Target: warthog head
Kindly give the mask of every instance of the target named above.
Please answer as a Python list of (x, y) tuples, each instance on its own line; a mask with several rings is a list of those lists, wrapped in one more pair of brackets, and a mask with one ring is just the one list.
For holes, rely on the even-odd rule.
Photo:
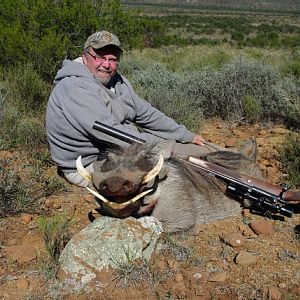
[[(116, 217), (126, 217), (130, 215), (138, 216), (151, 213), (160, 220), (168, 231), (175, 231), (187, 229), (198, 223), (203, 223), (233, 215), (240, 211), (240, 204), (224, 195), (225, 189), (224, 185), (218, 180), (187, 162), (172, 156), (166, 159), (163, 145), (151, 146), (136, 144), (127, 148), (114, 150), (108, 153), (104, 159), (97, 161), (93, 164), (94, 172), (89, 173), (82, 167), (80, 157), (77, 161), (77, 170), (85, 177), (91, 180), (93, 188), (88, 188), (97, 198), (104, 212)], [(206, 155), (205, 159), (225, 165), (231, 165), (237, 170), (243, 170), (249, 174), (258, 168), (253, 168), (253, 163), (243, 155), (222, 151)]]
[(80, 156), (77, 160), (77, 169), (85, 178), (89, 178), (92, 182), (95, 190), (87, 188), (100, 200), (100, 203), (105, 210), (114, 216), (119, 217), (125, 217), (135, 214), (141, 205), (141, 199), (153, 191), (153, 184), (165, 170), (164, 166), (164, 160), (163, 155), (152, 152), (146, 145), (134, 145), (125, 149), (116, 148), (114, 151), (108, 153), (105, 159), (97, 161), (93, 164), (94, 172), (88, 173), (81, 165)]

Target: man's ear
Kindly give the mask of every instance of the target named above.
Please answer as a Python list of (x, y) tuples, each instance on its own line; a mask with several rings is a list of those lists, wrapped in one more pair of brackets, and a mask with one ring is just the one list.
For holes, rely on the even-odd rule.
[(87, 65), (87, 60), (86, 55), (84, 52), (82, 55), (82, 60), (84, 65)]

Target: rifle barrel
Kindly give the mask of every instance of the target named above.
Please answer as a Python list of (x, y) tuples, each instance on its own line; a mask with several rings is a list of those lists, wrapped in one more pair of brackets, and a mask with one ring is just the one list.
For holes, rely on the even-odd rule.
[(124, 132), (120, 130), (114, 128), (103, 123), (96, 121), (95, 120), (93, 127), (93, 129), (97, 130), (104, 133), (108, 135), (116, 138), (123, 141), (131, 144), (136, 143), (144, 144), (146, 141), (140, 138), (134, 136), (130, 134)]

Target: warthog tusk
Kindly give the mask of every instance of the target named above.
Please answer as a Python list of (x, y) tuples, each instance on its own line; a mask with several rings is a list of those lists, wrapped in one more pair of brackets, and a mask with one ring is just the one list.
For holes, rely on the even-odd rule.
[(88, 187), (86, 187), (87, 190), (95, 196), (105, 203), (106, 203), (110, 202), (104, 197), (97, 192)]
[(92, 177), (91, 173), (86, 170), (83, 166), (81, 160), (81, 156), (79, 156), (76, 161), (76, 167), (79, 174), (84, 178), (89, 181), (92, 181)]
[(150, 189), (139, 194), (133, 198), (127, 201), (128, 202), (120, 203), (112, 202), (108, 200), (97, 192), (88, 187), (86, 187), (86, 189), (99, 199), (109, 206), (114, 209), (122, 209), (130, 204), (132, 204), (147, 194), (153, 191), (153, 189)]
[(161, 169), (163, 165), (164, 161), (163, 155), (160, 154), (158, 162), (154, 168), (149, 172), (146, 174), (143, 180), (142, 184), (147, 183), (153, 179), (153, 178), (157, 176)]

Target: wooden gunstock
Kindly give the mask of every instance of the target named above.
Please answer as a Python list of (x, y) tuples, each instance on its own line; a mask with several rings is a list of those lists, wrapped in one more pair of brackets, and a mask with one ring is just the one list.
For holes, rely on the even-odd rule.
[(258, 188), (275, 196), (280, 197), (282, 196), (282, 199), (289, 202), (300, 202), (300, 192), (285, 191), (281, 188), (264, 181), (248, 176), (242, 174), (238, 172), (233, 171), (219, 165), (215, 164), (199, 159), (193, 157), (189, 157), (188, 161), (201, 168), (209, 173), (211, 171), (220, 174), (221, 176), (224, 175), (252, 187)]
[(300, 192), (287, 191), (283, 193), (283, 200), (293, 203), (299, 202), (300, 204)]
[(289, 202), (300, 202), (300, 192), (286, 191), (279, 187), (271, 184), (262, 180), (257, 179), (252, 177), (240, 174), (238, 175), (240, 176), (239, 180), (252, 186), (256, 187), (269, 193), (279, 197), (282, 196), (282, 199)]

